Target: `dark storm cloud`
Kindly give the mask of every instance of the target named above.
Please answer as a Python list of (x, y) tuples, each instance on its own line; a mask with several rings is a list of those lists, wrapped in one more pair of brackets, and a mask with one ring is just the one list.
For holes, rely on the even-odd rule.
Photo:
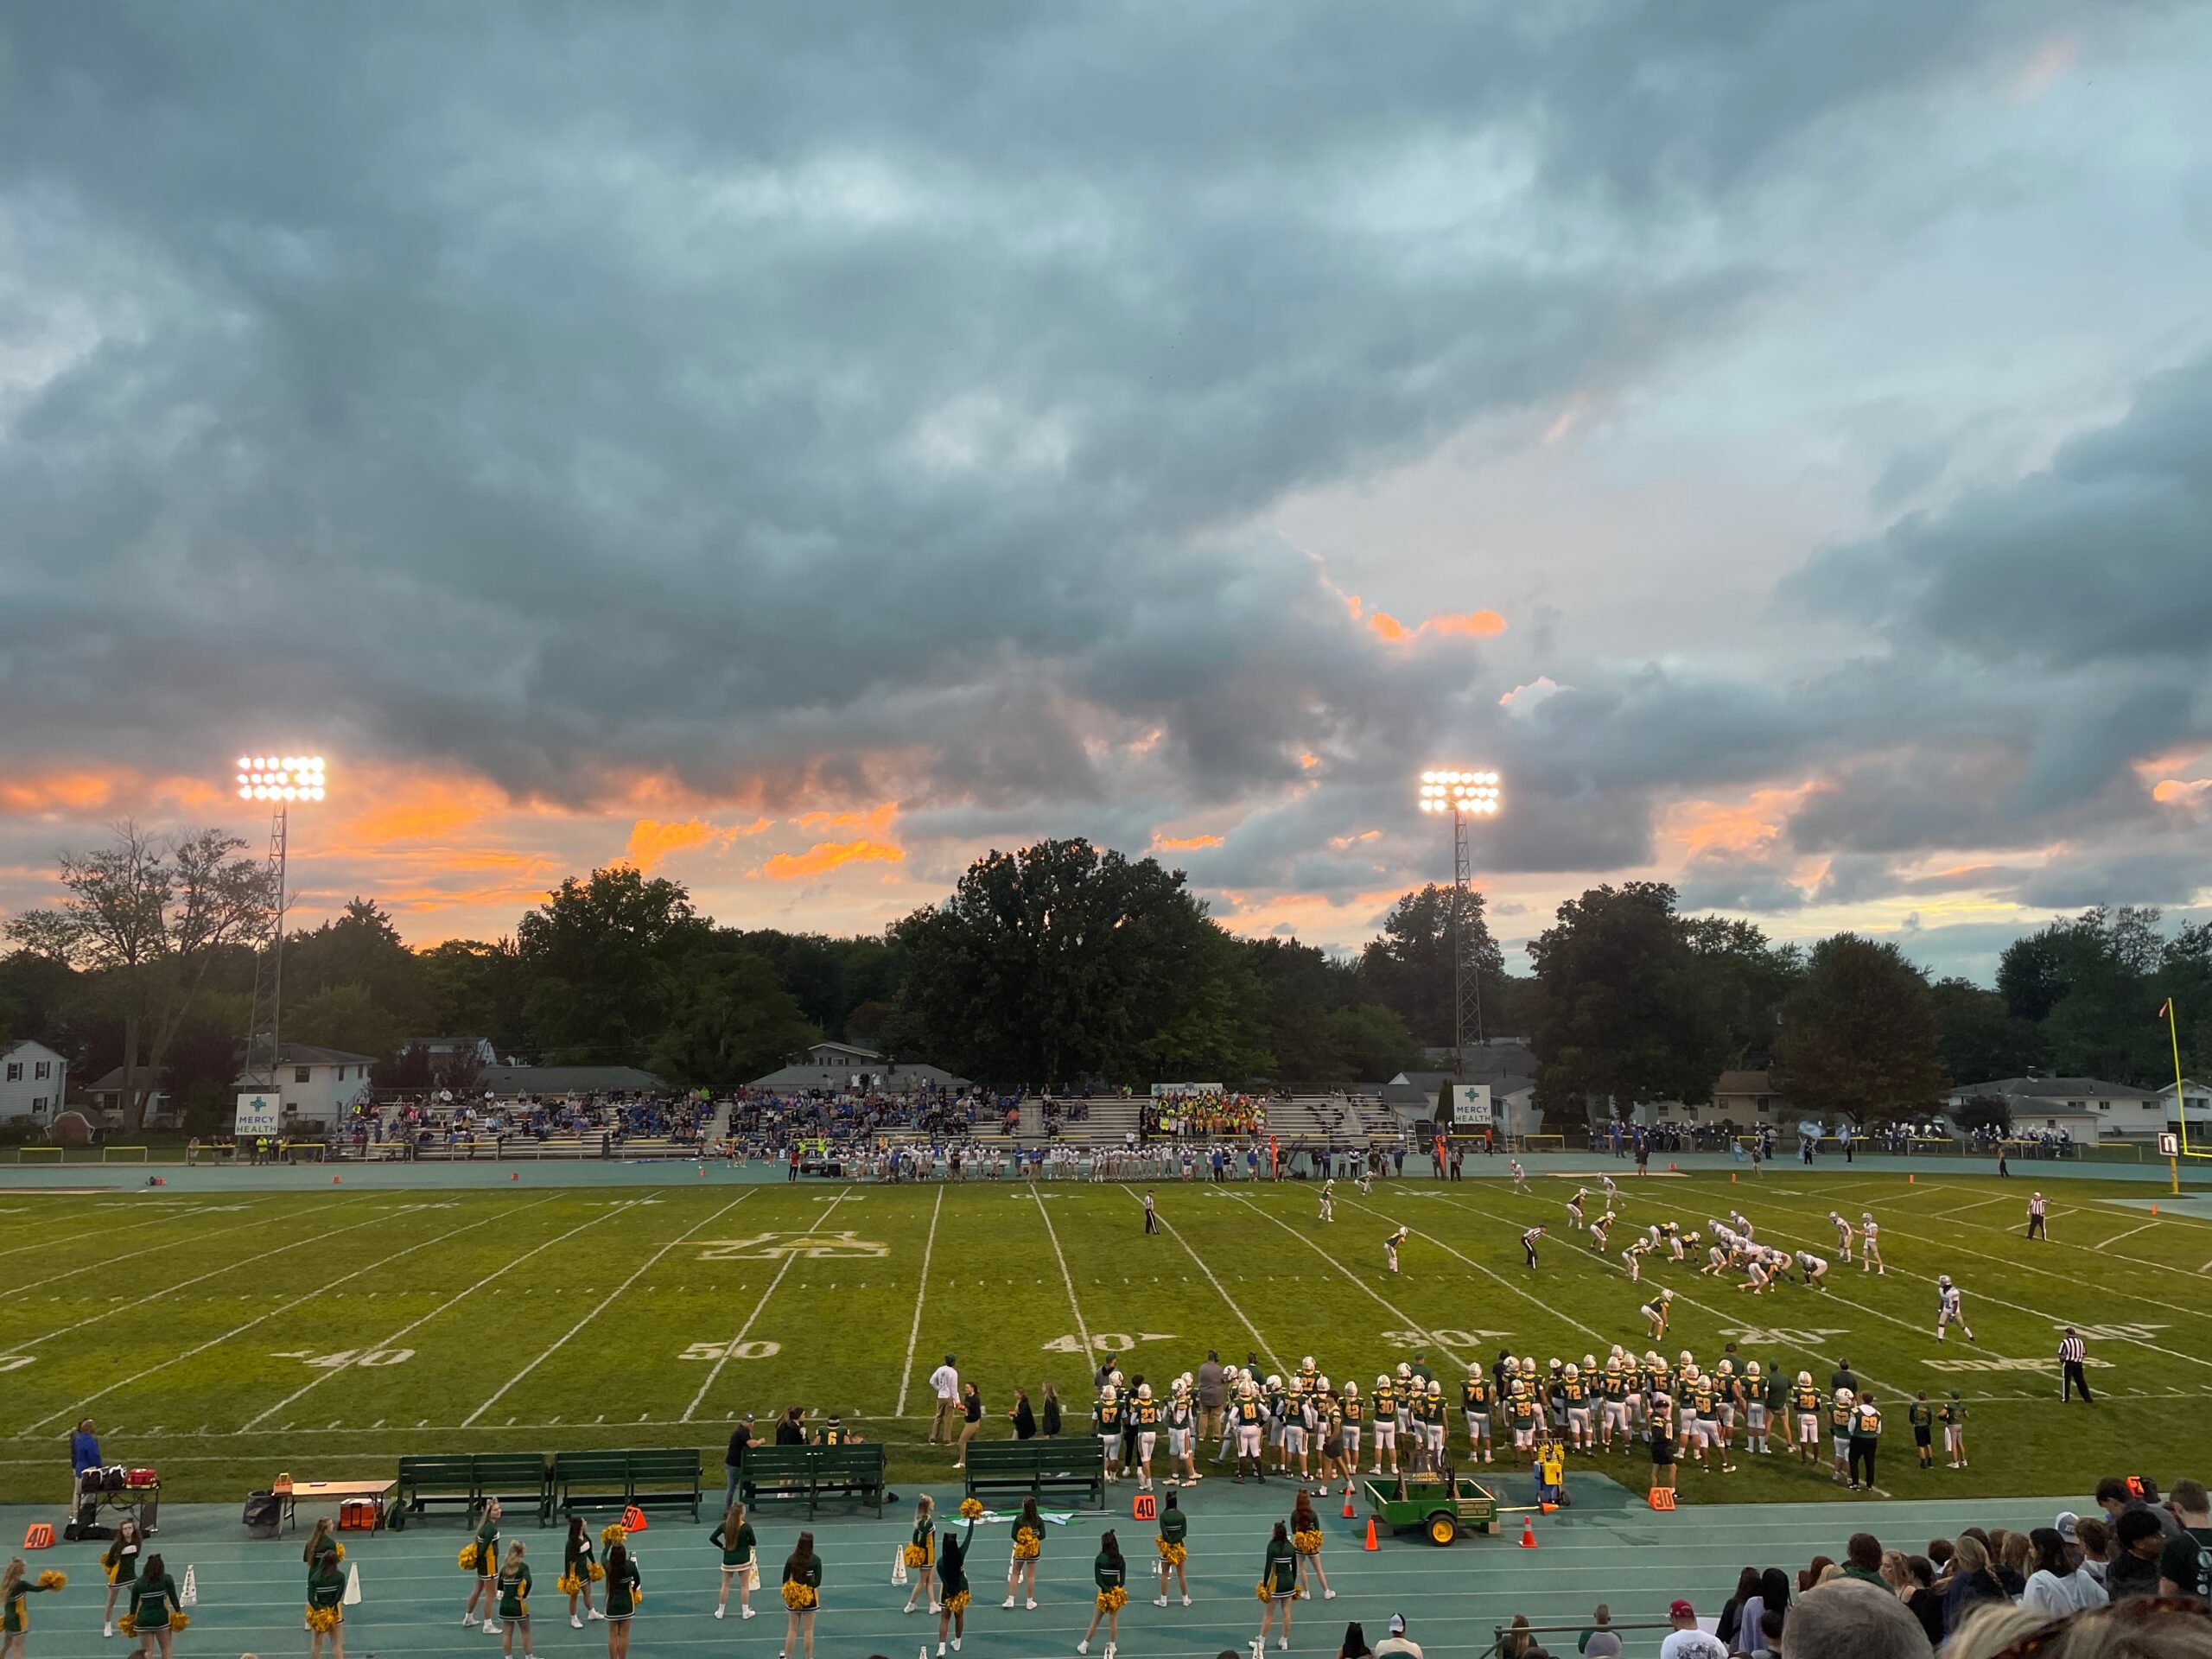
[[(2116, 796), (2115, 753), (2189, 725), (2172, 678), (2142, 673), (2052, 724), (2028, 690), (1951, 683), (1942, 655), (2037, 634), (2033, 587), (2085, 603), (2164, 569), (2202, 506), (2202, 372), (2152, 391), (2120, 428), (2067, 450), (2052, 478), (1832, 557), (1808, 586), (1891, 631), (1904, 657), (1779, 686), (1660, 667), (1588, 672), (1523, 721), (1497, 709), (1488, 644), (1427, 637), (1392, 645), (1356, 622), (1313, 562), (1249, 526), (1282, 497), (1420, 455), (1471, 419), (1629, 380), (1728, 329), (1779, 279), (1753, 237), (1709, 233), (1748, 192), (1808, 164), (1807, 137), (1862, 112), (1882, 123), (1946, 74), (2037, 37), (2060, 4), (1619, 3), (1564, 13), (1430, 7), (751, 9), (490, 5), (35, 7), (10, 16), (0, 133), (4, 343), (35, 370), (0, 412), (0, 681), (21, 759), (88, 750), (195, 769), (200, 740), (273, 715), (351, 753), (448, 759), (542, 799), (586, 804), (648, 768), (709, 792), (900, 799), (920, 836), (989, 824), (1097, 825), (1132, 849), (1161, 817), (1319, 780), (1189, 861), (1195, 880), (1347, 893), (1429, 854), (1406, 824), (1341, 849), (1440, 752), (1498, 755), (1516, 794), (1483, 855), (1491, 868), (1601, 871), (1649, 859), (1655, 798), (1825, 765), (1859, 785), (1800, 814), (1802, 844), (1878, 849)], [(2111, 526), (2112, 577), (2044, 568), (2091, 521)], [(1942, 767), (1866, 756), (1923, 718), (1942, 723)], [(2076, 652), (2119, 652), (2129, 632), (2101, 621)], [(2188, 631), (2170, 613), (2152, 651), (2180, 658)], [(1994, 766), (2010, 794), (1959, 799)], [(2202, 588), (2175, 571), (2183, 620)], [(1916, 821), (1904, 790), (1943, 797)]]
[(1756, 913), (1783, 913), (1802, 908), (1807, 901), (1806, 892), (1789, 879), (1785, 868), (1766, 860), (1707, 854), (1692, 859), (1684, 870), (1678, 884), (1681, 908), (1686, 912), (1716, 911), (1747, 911)]

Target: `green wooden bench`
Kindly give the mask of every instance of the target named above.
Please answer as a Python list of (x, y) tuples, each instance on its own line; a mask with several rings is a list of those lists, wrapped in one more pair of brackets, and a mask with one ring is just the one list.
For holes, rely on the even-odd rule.
[(530, 1452), (403, 1456), (399, 1460), (394, 1501), (402, 1510), (419, 1513), (434, 1504), (452, 1504), (473, 1510), (487, 1498), (496, 1497), (505, 1505), (527, 1504), (542, 1527), (550, 1521), (551, 1485), (543, 1454)]
[(701, 1457), (696, 1449), (654, 1448), (600, 1452), (559, 1452), (553, 1456), (550, 1478), (556, 1513), (568, 1516), (589, 1508), (673, 1507), (687, 1509), (696, 1522), (702, 1505)]
[(966, 1494), (982, 1497), (993, 1493), (1044, 1497), (1050, 1494), (1081, 1495), (1084, 1502), (1103, 1509), (1105, 1505), (1103, 1449), (1096, 1437), (1079, 1436), (1010, 1441), (971, 1442), (964, 1450)]
[(810, 1517), (824, 1497), (849, 1497), (872, 1508), (879, 1516), (883, 1510), (885, 1485), (885, 1450), (880, 1442), (839, 1446), (756, 1446), (747, 1448), (741, 1472), (741, 1495), (748, 1506), (766, 1502), (805, 1502)]

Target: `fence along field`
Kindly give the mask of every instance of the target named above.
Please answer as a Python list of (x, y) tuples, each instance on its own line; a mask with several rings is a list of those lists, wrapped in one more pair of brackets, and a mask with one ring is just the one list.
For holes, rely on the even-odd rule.
[[(252, 1194), (209, 1202), (94, 1195), (0, 1205), (0, 1495), (48, 1497), (68, 1427), (92, 1414), (115, 1458), (162, 1466), (175, 1496), (229, 1497), (281, 1467), (305, 1477), (384, 1471), (403, 1449), (697, 1445), (713, 1469), (732, 1421), (799, 1404), (891, 1444), (898, 1469), (941, 1471), (950, 1459), (922, 1446), (933, 1404), (925, 1377), (948, 1351), (983, 1392), (988, 1435), (1002, 1435), (1014, 1388), (1055, 1383), (1072, 1433), (1084, 1428), (1097, 1358), (1162, 1383), (1213, 1349), (1282, 1371), (1310, 1352), (1332, 1376), (1361, 1381), (1418, 1352), (1455, 1389), (1458, 1366), (1506, 1351), (1569, 1359), (1651, 1345), (1636, 1309), (1659, 1285), (1678, 1293), (1667, 1348), (1827, 1371), (1847, 1357), (1886, 1408), (1882, 1486), (1898, 1496), (2081, 1491), (2101, 1473), (2133, 1471), (2155, 1445), (2177, 1470), (2204, 1466), (2212, 1224), (2101, 1202), (2143, 1192), (2072, 1181), (2054, 1191), (2053, 1244), (2028, 1246), (2018, 1235), (2024, 1183), (1777, 1172), (1757, 1182), (1701, 1176), (1623, 1185), (1614, 1249), (1644, 1223), (1743, 1211), (1764, 1239), (1827, 1255), (1831, 1288), (1743, 1294), (1733, 1279), (1648, 1257), (1641, 1286), (1566, 1224), (1567, 1181), (1379, 1184), (1366, 1199), (1340, 1185), (1334, 1224), (1319, 1224), (1307, 1184), (1160, 1186), (1163, 1233), (1143, 1236), (1137, 1190), (1110, 1185), (974, 1182), (948, 1188), (830, 1184), (499, 1192)], [(1904, 1409), (1912, 1391), (1956, 1389), (1970, 1405), (1971, 1470), (1916, 1471)], [(1827, 1478), (1770, 1461), (1726, 1480), (1685, 1468), (1684, 1499), (1827, 1497)], [(1890, 1274), (1876, 1278), (1840, 1262), (1827, 1212), (1872, 1208), (1882, 1222)], [(2056, 1327), (2069, 1322), (2090, 1337), (2096, 1412), (2058, 1405)], [(1933, 1279), (1946, 1271), (1961, 1284), (1978, 1344), (1935, 1341)], [(1413, 1230), (1398, 1275), (1383, 1272), (1381, 1238), (1400, 1223)], [(1518, 1235), (1536, 1222), (1549, 1229), (1535, 1273), (1523, 1266)], [(1633, 1486), (1633, 1459), (1594, 1462)]]

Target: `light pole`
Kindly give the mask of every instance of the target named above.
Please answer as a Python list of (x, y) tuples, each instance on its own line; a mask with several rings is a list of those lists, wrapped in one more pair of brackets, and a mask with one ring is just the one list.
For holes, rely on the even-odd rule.
[(1478, 1041), (1482, 1033), (1478, 964), (1473, 960), (1474, 938), (1467, 922), (1471, 911), (1469, 818), (1497, 814), (1501, 800), (1499, 773), (1494, 771), (1430, 770), (1421, 774), (1419, 804), (1423, 811), (1452, 814), (1453, 829), (1454, 872), (1451, 938), (1454, 974), (1454, 1071), (1464, 1075), (1464, 1056), (1471, 1016)]
[[(268, 858), (269, 878), (274, 893), (274, 946), (270, 956), (268, 1002), (271, 1031), (265, 1082), (283, 1099), (280, 1080), (283, 929), (285, 913), (289, 806), (296, 802), (321, 802), (327, 794), (325, 765), (321, 756), (263, 755), (242, 756), (238, 762), (237, 785), (240, 799), (270, 803), (272, 810)], [(247, 1040), (246, 1070), (250, 1077), (254, 1074), (253, 1051), (264, 1005), (263, 966), (257, 955)]]

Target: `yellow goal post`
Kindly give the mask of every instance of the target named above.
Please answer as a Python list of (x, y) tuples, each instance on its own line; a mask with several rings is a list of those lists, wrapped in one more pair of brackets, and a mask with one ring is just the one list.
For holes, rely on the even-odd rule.
[(102, 1146), (102, 1160), (103, 1163), (117, 1161), (145, 1163), (148, 1160), (149, 1148), (142, 1145), (133, 1146)]
[(1518, 1137), (1518, 1149), (1529, 1153), (1563, 1152), (1566, 1148), (1566, 1136), (1562, 1134), (1525, 1134)]
[(56, 1163), (66, 1162), (66, 1148), (57, 1146), (27, 1146), (17, 1148), (16, 1160), (19, 1164), (29, 1161), (35, 1158), (50, 1158)]

